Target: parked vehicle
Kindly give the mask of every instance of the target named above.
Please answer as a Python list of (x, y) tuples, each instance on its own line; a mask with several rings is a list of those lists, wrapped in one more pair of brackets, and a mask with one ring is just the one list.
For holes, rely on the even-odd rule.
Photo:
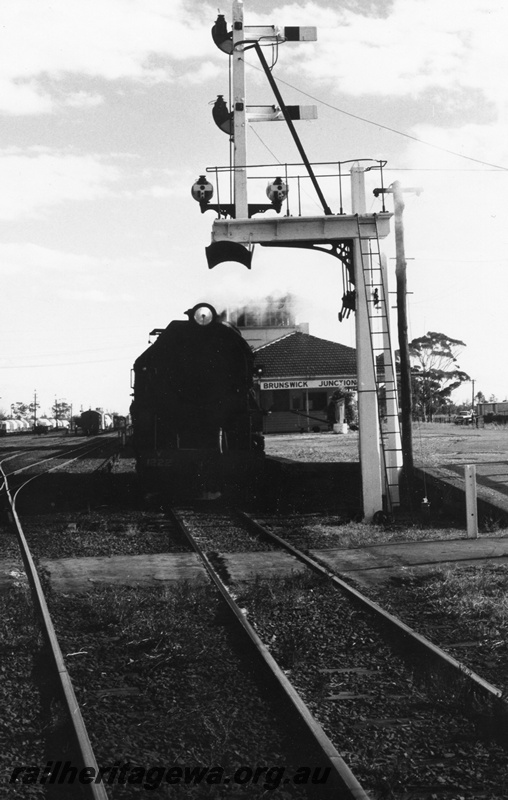
[(82, 412), (79, 418), (77, 418), (77, 427), (86, 435), (96, 435), (113, 427), (113, 421), (110, 415), (104, 414), (101, 409), (91, 409)]
[(474, 420), (474, 414), (470, 411), (464, 411), (458, 413), (454, 418), (454, 423), (457, 425), (468, 425), (472, 424)]
[(53, 430), (54, 424), (52, 420), (45, 418), (39, 418), (36, 423), (34, 431), (38, 434), (46, 434)]

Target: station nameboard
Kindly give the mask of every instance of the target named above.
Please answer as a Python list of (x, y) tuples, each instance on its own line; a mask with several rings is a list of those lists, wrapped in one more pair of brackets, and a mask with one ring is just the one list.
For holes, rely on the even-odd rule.
[(307, 389), (335, 389), (339, 388), (344, 389), (356, 390), (357, 386), (357, 377), (338, 377), (336, 378), (300, 379), (278, 380), (262, 380), (259, 384), (261, 390)]

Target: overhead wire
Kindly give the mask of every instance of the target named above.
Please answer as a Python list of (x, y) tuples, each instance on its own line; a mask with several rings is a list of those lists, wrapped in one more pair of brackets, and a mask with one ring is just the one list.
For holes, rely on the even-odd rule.
[(107, 359), (97, 359), (89, 361), (83, 361), (63, 362), (47, 364), (48, 363), (38, 364), (16, 365), (8, 365), (0, 366), (0, 370), (13, 369), (22, 369), (45, 368), (52, 367), (73, 366), (77, 366), (91, 364), (95, 364), (125, 361), (129, 356), (122, 356), (124, 357), (119, 357)]
[(249, 122), (249, 130), (251, 130), (265, 148), (270, 154), (278, 163), (282, 165), (283, 163), (269, 147), (251, 124)]
[[(108, 347), (91, 348), (87, 348), (80, 350), (72, 349), (74, 350), (52, 352), (48, 353), (37, 353), (37, 358), (51, 358), (68, 355), (75, 355), (89, 353), (104, 353), (108, 351), (123, 350), (129, 350), (133, 347), (138, 346), (138, 341), (130, 343), (125, 343)], [(16, 356), (19, 358), (33, 358), (34, 354), (33, 351), (25, 356), (21, 355)], [(0, 359), (11, 357), (0, 354)]]
[[(249, 123), (249, 130), (253, 132), (260, 142), (278, 163), (283, 166), (285, 162), (282, 162), (269, 147), (259, 134), (255, 129), (251, 123)], [(321, 207), (314, 197), (309, 194), (305, 189), (300, 188), (299, 190), (315, 205), (319, 208)]]
[[(448, 148), (427, 141), (419, 137), (386, 125), (347, 111), (339, 107), (305, 91), (283, 79), (278, 76), (277, 81), (289, 87), (320, 104), (351, 118), (361, 121), (365, 123), (388, 131), (416, 142), (448, 154), (489, 167), (493, 168), (497, 171), (508, 171), (508, 167), (490, 162), (460, 153)], [(248, 64), (254, 69), (261, 71), (261, 69), (252, 64)]]

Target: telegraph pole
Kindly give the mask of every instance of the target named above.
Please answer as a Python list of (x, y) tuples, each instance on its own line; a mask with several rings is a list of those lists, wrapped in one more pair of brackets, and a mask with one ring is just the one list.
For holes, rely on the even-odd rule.
[(412, 432), (412, 404), (411, 371), (408, 338), (407, 305), (407, 277), (406, 270), (407, 264), (405, 254), (403, 218), (404, 205), (403, 192), (421, 193), (421, 188), (403, 188), (400, 181), (395, 181), (387, 189), (376, 189), (373, 193), (377, 196), (381, 193), (392, 193), (394, 201), (394, 223), (396, 254), (396, 280), (398, 336), (400, 360), (400, 379), (401, 439), (403, 459), (403, 465), (402, 476), (406, 491), (406, 500), (412, 505), (414, 478), (414, 470)]
[(403, 198), (403, 190), (399, 181), (395, 181), (392, 186), (394, 201), (394, 225), (396, 249), (396, 280), (397, 302), (397, 321), (400, 358), (401, 402), (401, 437), (403, 457), (403, 481), (406, 485), (407, 497), (411, 505), (413, 492), (414, 472), (412, 433), (412, 404), (411, 375), (408, 338), (407, 305), (407, 280), (403, 220), (404, 203)]

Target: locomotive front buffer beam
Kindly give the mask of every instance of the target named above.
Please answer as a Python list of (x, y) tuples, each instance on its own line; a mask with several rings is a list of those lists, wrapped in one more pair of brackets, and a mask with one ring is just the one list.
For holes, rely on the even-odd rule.
[[(356, 214), (326, 215), (303, 217), (281, 217), (215, 220), (212, 227), (212, 244), (205, 249), (209, 268), (226, 261), (240, 262), (250, 269), (252, 257), (252, 248), (255, 243), (264, 246), (282, 246), (320, 249), (320, 245), (334, 245), (338, 242), (358, 239), (358, 217), (361, 221), (362, 236), (374, 239), (387, 237), (390, 232), (390, 223), (391, 213), (384, 212), (377, 214)], [(327, 251), (335, 255), (334, 251)]]

